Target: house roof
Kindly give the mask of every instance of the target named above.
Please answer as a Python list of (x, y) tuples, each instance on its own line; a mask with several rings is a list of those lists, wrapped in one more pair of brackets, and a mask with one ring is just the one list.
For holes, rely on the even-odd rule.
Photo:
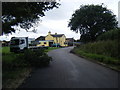
[(73, 38), (66, 38), (66, 40), (73, 40)]
[(65, 34), (51, 34), (51, 36), (56, 37), (61, 37)]
[(41, 36), (36, 39), (34, 40), (45, 40), (45, 36)]

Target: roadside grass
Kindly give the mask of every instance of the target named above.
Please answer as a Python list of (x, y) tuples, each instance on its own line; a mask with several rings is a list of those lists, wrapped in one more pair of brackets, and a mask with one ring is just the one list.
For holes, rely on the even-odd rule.
[(101, 35), (97, 37), (96, 41), (87, 43), (85, 44), (80, 45), (73, 49), (73, 52), (81, 56), (87, 57), (88, 58), (93, 59), (98, 62), (100, 62), (104, 64), (108, 64), (106, 65), (116, 69), (120, 71), (120, 28), (118, 29), (113, 29), (104, 33)]
[[(31, 65), (41, 65), (39, 64), (41, 61), (42, 58), (42, 63), (47, 63), (47, 64), (49, 63), (48, 60), (52, 59), (46, 55), (48, 54), (44, 54), (47, 53), (49, 51), (56, 49), (58, 49), (58, 47), (49, 47), (46, 51), (45, 49), (45, 53), (41, 51), (36, 52), (32, 52), (29, 50), (24, 53), (16, 53), (18, 54), (11, 52), (10, 53), (10, 48), (8, 47), (2, 47), (2, 51), (1, 49), (2, 53), (2, 82), (3, 80), (2, 84), (3, 88), (11, 88), (15, 89), (16, 88), (22, 83), (25, 78), (29, 76), (29, 74), (32, 70), (33, 69)], [(40, 59), (41, 60), (37, 60), (38, 59), (39, 59), (38, 55), (40, 54), (44, 56), (40, 56)], [(26, 60), (22, 60), (25, 58), (26, 58)], [(35, 59), (36, 57), (36, 60)], [(30, 64), (31, 63), (33, 64)]]
[(93, 53), (87, 52), (82, 49), (78, 47), (75, 47), (71, 52), (75, 54), (76, 54), (81, 57), (86, 58), (95, 62), (99, 63), (103, 65), (105, 65), (113, 69), (118, 70), (120, 71), (120, 60), (117, 58), (112, 57), (105, 55)]
[(120, 59), (120, 55), (119, 52), (120, 54), (119, 48), (120, 42), (117, 41), (119, 40), (107, 40), (105, 41), (99, 41), (90, 43), (84, 44), (79, 47), (79, 49), (87, 53), (93, 53), (101, 55), (106, 55), (104, 56), (112, 57), (118, 59)]
[[(17, 54), (15, 54), (11, 52), (10, 53), (10, 48), (8, 47), (2, 47), (2, 65), (3, 63), (2, 68), (2, 88), (17, 88), (21, 82), (20, 81), (27, 75), (23, 74), (27, 72), (28, 74), (29, 72), (31, 69), (32, 68), (25, 68), (27, 67), (22, 68), (24, 67), (16, 68), (8, 67), (12, 65), (16, 59), (17, 58)], [(8, 65), (3, 64), (5, 63)], [(7, 69), (6, 67), (7, 65)]]
[(10, 50), (10, 48), (8, 47), (2, 47), (2, 54), (5, 53), (5, 54), (10, 53), (11, 53)]
[(32, 68), (16, 68), (18, 69), (8, 71), (4, 71), (3, 69), (2, 78), (2, 88), (9, 88), (16, 89), (25, 79), (25, 78), (29, 76), (29, 74), (32, 70)]

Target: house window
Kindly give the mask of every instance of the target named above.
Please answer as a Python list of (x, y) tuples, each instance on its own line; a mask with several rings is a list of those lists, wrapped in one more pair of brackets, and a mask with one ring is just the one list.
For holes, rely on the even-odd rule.
[(46, 44), (46, 42), (43, 43)]

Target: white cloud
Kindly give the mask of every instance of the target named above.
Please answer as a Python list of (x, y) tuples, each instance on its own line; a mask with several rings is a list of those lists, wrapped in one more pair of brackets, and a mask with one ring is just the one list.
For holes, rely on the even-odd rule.
[(43, 32), (46, 32), (42, 35), (47, 35), (48, 31), (51, 31), (52, 34), (56, 33), (61, 34), (65, 34), (67, 38), (68, 36), (70, 38), (71, 37), (75, 37), (75, 39), (78, 39), (80, 37), (79, 33), (77, 34), (69, 29), (67, 26), (68, 26), (68, 24), (67, 20), (56, 20), (58, 21), (52, 20), (45, 20), (40, 24), (41, 25), (37, 28), (39, 33), (42, 32), (44, 31), (42, 30), (41, 29), (43, 26), (44, 28), (48, 29)]

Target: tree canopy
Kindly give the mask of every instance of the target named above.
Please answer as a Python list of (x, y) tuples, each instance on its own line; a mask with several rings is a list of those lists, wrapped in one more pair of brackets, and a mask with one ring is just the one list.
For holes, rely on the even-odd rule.
[(45, 11), (47, 11), (53, 9), (55, 6), (57, 9), (60, 4), (56, 2), (3, 2), (2, 5), (2, 34), (6, 34), (11, 33), (17, 31), (11, 26), (20, 26), (22, 28), (27, 30), (34, 26), (33, 23), (36, 23), (39, 18), (45, 16)]
[(73, 14), (69, 22), (68, 27), (70, 27), (70, 29), (76, 32), (78, 32), (79, 31), (81, 35), (81, 36), (80, 40), (84, 42), (95, 41), (97, 37), (103, 33), (108, 31), (112, 29), (117, 27), (117, 25), (116, 16), (109, 10), (105, 7), (104, 8), (103, 4), (101, 5), (83, 5), (79, 8), (81, 9), (76, 10)]

